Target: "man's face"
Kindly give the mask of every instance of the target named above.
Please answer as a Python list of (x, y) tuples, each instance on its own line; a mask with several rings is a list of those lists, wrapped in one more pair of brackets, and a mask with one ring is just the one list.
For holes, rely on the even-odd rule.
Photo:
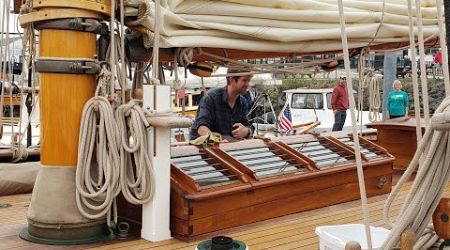
[(249, 76), (240, 76), (239, 78), (235, 79), (236, 78), (231, 78), (231, 82), (230, 80), (231, 85), (235, 91), (240, 93), (241, 94), (245, 94), (249, 87), (250, 80), (252, 79), (252, 75), (247, 75)]
[(340, 80), (341, 85), (342, 84), (345, 84), (346, 82), (346, 77), (342, 77)]

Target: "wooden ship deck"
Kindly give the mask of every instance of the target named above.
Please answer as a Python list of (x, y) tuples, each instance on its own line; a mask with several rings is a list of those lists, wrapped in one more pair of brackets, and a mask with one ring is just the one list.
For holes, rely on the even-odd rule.
[[(315, 227), (323, 225), (362, 223), (362, 214), (359, 200), (294, 214), (217, 232), (212, 235), (205, 235), (190, 242), (184, 242), (174, 239), (154, 243), (135, 237), (125, 240), (117, 240), (89, 245), (67, 246), (59, 246), (39, 245), (22, 240), (18, 237), (19, 231), (27, 226), (26, 214), (31, 197), (30, 193), (0, 197), (0, 204), (11, 204), (6, 208), (0, 208), (0, 249), (19, 249), (23, 250), (56, 249), (165, 249), (194, 249), (198, 242), (217, 235), (226, 235), (245, 242), (251, 250), (258, 249), (319, 249), (319, 239), (315, 233)], [(384, 226), (382, 211), (387, 194), (369, 198), (368, 202), (371, 225)], [(403, 188), (398, 198), (393, 204), (391, 210), (393, 215), (397, 215), (412, 182), (408, 182)], [(446, 186), (444, 196), (450, 196), (450, 185)]]

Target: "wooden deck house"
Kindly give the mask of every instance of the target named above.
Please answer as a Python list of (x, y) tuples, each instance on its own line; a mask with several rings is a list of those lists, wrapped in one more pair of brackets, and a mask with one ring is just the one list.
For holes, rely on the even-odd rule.
[[(224, 229), (336, 204), (359, 199), (359, 191), (354, 151), (351, 137), (344, 136), (336, 138), (331, 136), (317, 137), (310, 135), (284, 137), (274, 141), (252, 140), (198, 147), (194, 146), (173, 147), (171, 157), (171, 230), (173, 236), (186, 241), (198, 236)], [(360, 137), (361, 143), (361, 153), (368, 197), (390, 192), (392, 184), (392, 166), (394, 159), (386, 150)], [(126, 207), (121, 214), (122, 218), (135, 222), (141, 221), (140, 207), (121, 202), (121, 207)]]

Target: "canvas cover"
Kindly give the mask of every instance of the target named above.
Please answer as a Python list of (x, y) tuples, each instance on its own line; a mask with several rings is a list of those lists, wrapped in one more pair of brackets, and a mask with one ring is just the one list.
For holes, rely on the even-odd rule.
[(16, 163), (18, 164), (10, 163), (0, 163), (0, 196), (7, 195), (22, 193), (27, 193), (32, 191), (40, 166), (40, 162), (27, 162), (23, 163)]
[[(341, 32), (337, 0), (224, 0), (220, 1), (206, 0), (161, 0), (162, 11), (161, 15), (162, 19), (160, 48), (177, 47), (207, 47), (237, 49), (253, 51), (280, 52), (295, 52), (299, 53), (333, 51), (342, 49), (341, 40)], [(394, 42), (409, 42), (409, 30), (408, 7), (406, 0), (386, 0), (383, 8), (383, 0), (343, 0), (346, 24), (346, 32), (350, 48), (364, 47)], [(127, 26), (141, 25), (150, 31), (145, 35), (151, 40), (154, 27), (154, 2), (150, 0), (126, 0), (126, 16), (139, 16), (138, 21), (127, 22)], [(438, 35), (436, 1), (422, 1), (423, 32), (425, 38)], [(151, 47), (151, 42), (146, 44)]]

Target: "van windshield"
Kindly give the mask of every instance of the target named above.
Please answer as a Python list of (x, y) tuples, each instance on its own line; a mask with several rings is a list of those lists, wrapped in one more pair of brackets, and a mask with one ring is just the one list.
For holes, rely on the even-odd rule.
[(292, 94), (291, 107), (294, 109), (323, 109), (323, 95), (320, 93), (294, 93)]

